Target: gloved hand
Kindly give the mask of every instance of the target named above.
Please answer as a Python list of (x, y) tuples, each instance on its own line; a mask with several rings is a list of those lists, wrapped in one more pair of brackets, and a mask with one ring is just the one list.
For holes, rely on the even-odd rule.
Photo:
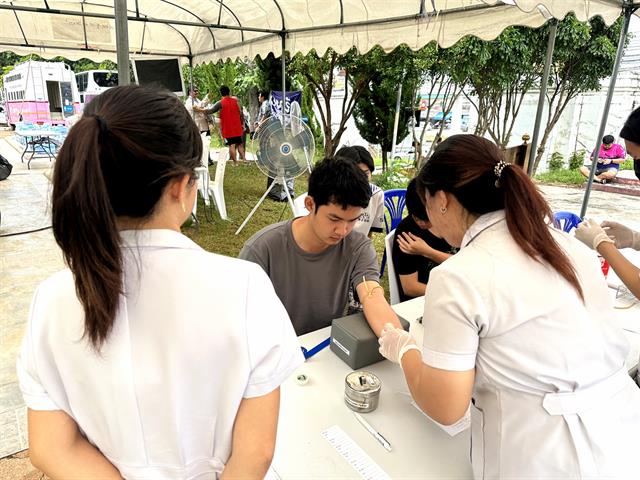
[(607, 235), (614, 241), (617, 248), (632, 248), (640, 251), (640, 232), (637, 232), (619, 223), (611, 221), (603, 221), (601, 226)]
[(402, 329), (394, 327), (392, 324), (388, 323), (384, 327), (381, 335), (379, 339), (380, 348), (379, 349), (380, 353), (386, 358), (395, 363), (401, 363), (402, 356), (408, 351), (414, 349), (420, 351), (413, 338), (409, 333)]
[(591, 248), (597, 250), (598, 245), (603, 242), (606, 242), (614, 244), (614, 242), (607, 234), (597, 223), (597, 222), (591, 219), (586, 219), (578, 225), (574, 236)]

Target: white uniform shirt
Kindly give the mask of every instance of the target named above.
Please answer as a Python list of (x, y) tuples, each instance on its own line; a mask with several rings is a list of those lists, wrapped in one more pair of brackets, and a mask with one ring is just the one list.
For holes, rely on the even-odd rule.
[(209, 128), (206, 114), (202, 112), (196, 112), (193, 107), (195, 106), (205, 108), (208, 106), (204, 102), (194, 98), (189, 95), (185, 101), (185, 107), (192, 118), (201, 132), (209, 131)]
[(18, 360), (18, 375), (27, 407), (36, 410), (63, 410), (74, 418), (89, 440), (129, 479), (172, 479), (213, 478), (221, 472), (231, 453), (232, 428), (241, 399), (265, 395), (279, 386), (303, 361), (300, 347), (287, 314), (265, 273), (255, 264), (206, 252), (186, 237), (171, 230), (122, 231), (125, 262), (124, 287), (126, 295), (122, 299), (113, 329), (98, 356), (84, 337), (84, 312), (76, 296), (72, 275), (69, 270), (59, 272), (41, 284), (34, 297), (27, 330)]
[(357, 221), (353, 229), (367, 236), (371, 232), (383, 232), (385, 227), (384, 222), (384, 191), (377, 186), (370, 183), (371, 195), (369, 203)]
[(623, 335), (612, 322), (612, 302), (596, 255), (576, 239), (554, 229), (552, 234), (572, 260), (584, 292), (584, 305), (574, 289), (553, 269), (526, 256), (509, 233), (503, 210), (480, 217), (465, 234), (460, 252), (432, 270), (425, 300), (423, 361), (432, 367), (455, 371), (476, 369), (472, 409), (472, 460), (475, 478), (633, 478), (635, 467), (636, 440), (640, 427), (640, 392), (627, 374), (625, 367), (628, 345)]

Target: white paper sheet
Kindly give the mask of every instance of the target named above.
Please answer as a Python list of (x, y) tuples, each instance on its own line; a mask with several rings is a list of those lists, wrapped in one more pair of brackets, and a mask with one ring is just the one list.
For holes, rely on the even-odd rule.
[(391, 477), (382, 470), (380, 466), (375, 463), (355, 442), (352, 438), (347, 435), (339, 426), (335, 425), (320, 433), (336, 450), (358, 473), (364, 480), (391, 480)]

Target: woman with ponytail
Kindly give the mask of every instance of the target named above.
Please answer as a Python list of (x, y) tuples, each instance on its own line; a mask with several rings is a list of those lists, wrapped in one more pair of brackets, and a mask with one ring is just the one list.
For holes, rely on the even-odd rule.
[(425, 300), (423, 345), (421, 350), (407, 332), (387, 326), (379, 340), (382, 355), (401, 365), (413, 397), (426, 413), (442, 424), (454, 424), (471, 408), (471, 459), (475, 478), (598, 478), (619, 479), (636, 477), (635, 440), (640, 429), (640, 393), (624, 367), (629, 345), (612, 321), (613, 307), (597, 257), (577, 240), (550, 226), (551, 209), (521, 168), (505, 163), (501, 152), (492, 142), (474, 135), (454, 135), (441, 143), (418, 176), (424, 194), (427, 212), (435, 230), (452, 246), (460, 247), (459, 253), (432, 270)]
[(192, 210), (196, 197), (195, 168), (199, 166), (203, 147), (198, 130), (182, 103), (172, 93), (135, 86), (111, 88), (88, 104), (81, 119), (72, 128), (57, 157), (53, 179), (52, 208), (53, 233), (69, 268), (41, 283), (34, 296), (27, 329), (18, 360), (18, 375), (28, 411), (31, 462), (52, 478), (176, 479), (232, 477), (263, 478), (273, 454), (279, 405), (279, 386), (303, 360), (290, 320), (264, 272), (253, 264), (208, 253), (180, 233), (180, 228)]

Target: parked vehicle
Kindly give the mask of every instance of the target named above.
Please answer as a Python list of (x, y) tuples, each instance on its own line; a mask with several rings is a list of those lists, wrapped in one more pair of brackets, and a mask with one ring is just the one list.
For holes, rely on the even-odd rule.
[(96, 96), (108, 89), (118, 85), (118, 75), (117, 71), (105, 70), (89, 70), (75, 74), (76, 83), (80, 101), (80, 103), (84, 105), (88, 103)]
[(7, 121), (13, 128), (17, 122), (28, 121), (36, 123), (66, 124), (65, 119), (76, 113), (81, 113), (78, 93), (74, 75), (70, 67), (62, 62), (51, 62), (27, 61), (14, 67), (10, 72), (3, 76), (5, 105)]
[(430, 124), (431, 128), (435, 129), (440, 127), (440, 125), (444, 118), (445, 125), (445, 129), (449, 128), (451, 123), (452, 115), (450, 111), (446, 116), (444, 116), (442, 110), (433, 116), (430, 120)]

